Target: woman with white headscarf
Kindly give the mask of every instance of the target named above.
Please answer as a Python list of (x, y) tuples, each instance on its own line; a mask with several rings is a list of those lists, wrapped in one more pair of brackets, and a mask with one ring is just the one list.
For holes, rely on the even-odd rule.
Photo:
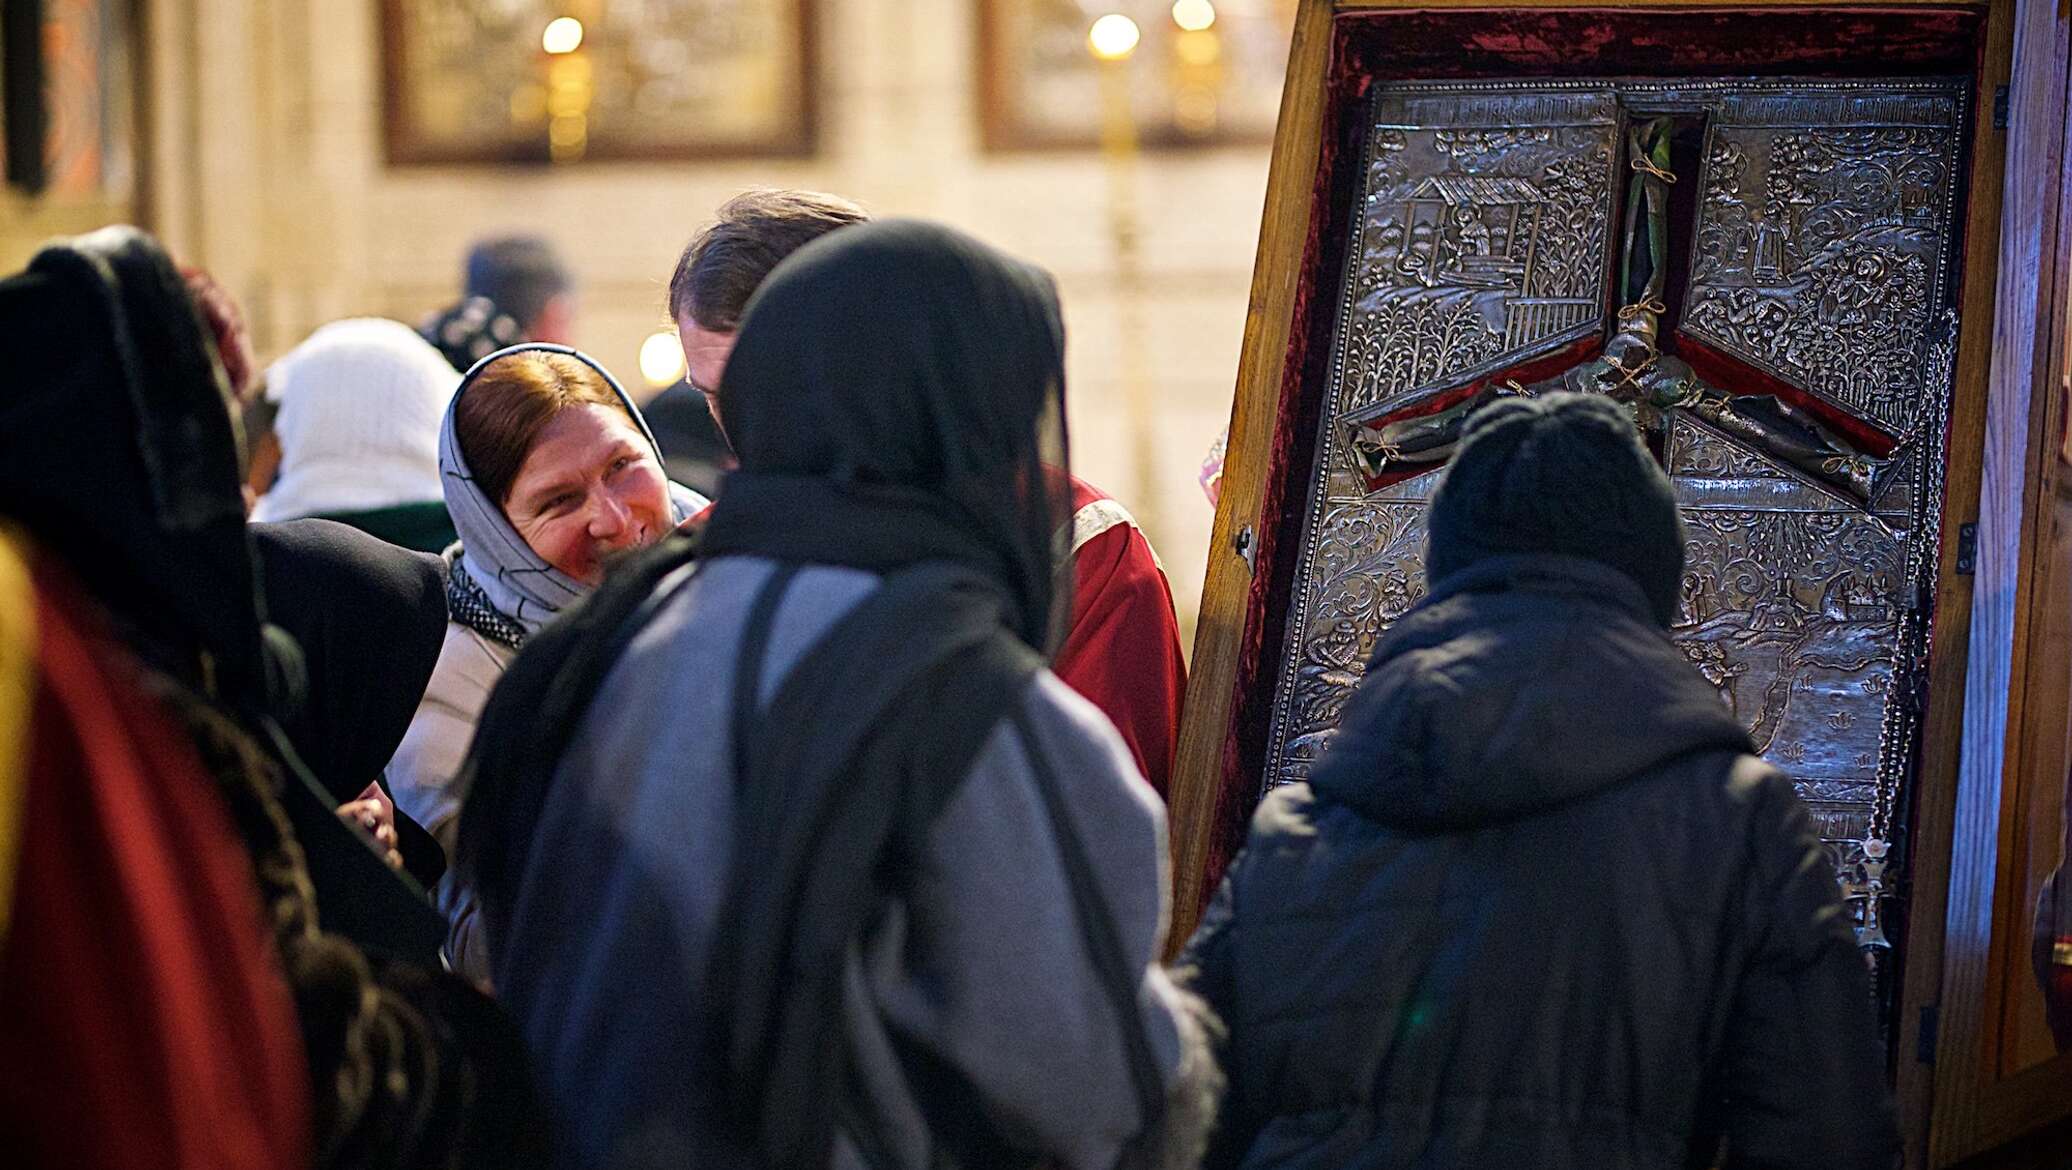
[[(385, 771), (396, 805), (432, 833), (451, 856), (464, 790), (455, 778), (489, 693), (528, 636), (597, 585), (613, 555), (653, 544), (708, 502), (665, 478), (658, 446), (629, 396), (598, 362), (568, 347), (530, 342), (491, 354), (464, 375), (441, 425), (439, 459), (446, 504), (461, 539), (447, 551), (449, 623), (440, 656), (408, 732)], [(451, 958), (458, 969), (479, 974), (479, 960), (467, 954), (469, 900), (448, 878), (437, 893), (454, 926)]]
[(278, 408), (271, 428), (281, 450), (278, 476), (256, 504), (250, 519), (262, 522), (314, 517), (337, 520), (403, 547), (438, 553), (457, 536), (442, 498), (437, 449), (441, 413), (451, 399), (457, 376), (441, 354), (407, 326), (385, 319), (359, 318), (327, 323), (273, 365), (267, 376), (266, 398)]

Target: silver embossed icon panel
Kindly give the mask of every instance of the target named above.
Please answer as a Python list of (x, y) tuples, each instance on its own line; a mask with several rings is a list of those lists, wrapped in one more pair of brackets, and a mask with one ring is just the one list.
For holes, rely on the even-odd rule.
[[(1646, 225), (1630, 211), (1641, 169), (1697, 188), (1696, 207), (1680, 224), (1657, 217), (1670, 249), (1687, 258), (1662, 318), (1664, 355), (1711, 355), (1691, 384), (1719, 401), (1767, 401), (1783, 387), (1827, 413), (1806, 425), (1848, 428), (1863, 492), (1842, 493), (1726, 414), (1658, 400), (1633, 406), (1673, 479), (1689, 534), (1678, 643), (1749, 727), (1763, 756), (1793, 777), (1845, 869), (1848, 843), (1877, 836), (1911, 770), (1913, 712), (1903, 700), (1922, 667), (1944, 468), (1941, 445), (1953, 380), (1955, 225), (1969, 87), (1963, 80), (1400, 83), (1374, 93), (1317, 444), (1274, 699), (1263, 785), (1303, 779), (1329, 737), (1378, 637), (1424, 594), (1424, 515), (1437, 464), (1378, 481), (1358, 457), (1361, 438), (1387, 419), (1417, 416), (1477, 385), (1499, 386), (1518, 368), (1592, 357), (1623, 323), (1622, 260)], [(1703, 130), (1690, 167), (1635, 163), (1639, 124), (1669, 116)]]

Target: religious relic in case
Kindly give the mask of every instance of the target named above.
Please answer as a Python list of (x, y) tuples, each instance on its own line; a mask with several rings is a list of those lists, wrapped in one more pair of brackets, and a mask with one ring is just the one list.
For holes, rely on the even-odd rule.
[(1276, 144), (1173, 798), (1180, 925), (1191, 923), (1268, 788), (1302, 780), (1330, 739), (1376, 639), (1424, 595), (1425, 508), (1468, 413), (1495, 398), (1570, 389), (1627, 406), (1671, 479), (1687, 530), (1687, 563), (1673, 639), (1811, 808), (1877, 987), (1913, 1165), (1950, 1165), (2072, 1111), (2072, 942), (2072, 896), (2053, 897), (2065, 836), (2067, 664), (2072, 588), (2059, 514), (2065, 260), (2058, 227), (2065, 128), (2064, 24), (2053, 4), (1511, 6), (1306, 0), (1299, 12)]

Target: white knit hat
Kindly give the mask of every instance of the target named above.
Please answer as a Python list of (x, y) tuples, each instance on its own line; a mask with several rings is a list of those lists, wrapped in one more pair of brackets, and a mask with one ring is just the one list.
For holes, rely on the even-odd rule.
[(460, 376), (439, 352), (405, 324), (385, 319), (357, 318), (325, 324), (268, 370), (267, 398), (280, 406), (274, 425), (282, 455), (278, 480), (257, 503), (251, 518), (264, 521), (371, 510), (412, 503), (444, 500), (438, 468), (438, 438), (442, 416)]

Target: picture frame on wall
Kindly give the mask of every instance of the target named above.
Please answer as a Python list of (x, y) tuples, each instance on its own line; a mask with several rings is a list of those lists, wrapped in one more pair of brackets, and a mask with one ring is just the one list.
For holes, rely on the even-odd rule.
[[(1093, 6), (1077, 0), (977, 0), (977, 73), (983, 146), (990, 151), (1095, 149), (1104, 142), (1104, 124), (1117, 100), (1125, 102), (1135, 143), (1154, 149), (1268, 144), (1273, 137), (1296, 0), (1116, 0)], [(1096, 55), (1089, 35), (1095, 19), (1112, 13), (1128, 19), (1126, 56), (1106, 62)], [(1124, 84), (1103, 78), (1103, 69), (1119, 72)]]
[(390, 165), (676, 160), (807, 155), (815, 148), (816, 0), (380, 0), (385, 147)]

